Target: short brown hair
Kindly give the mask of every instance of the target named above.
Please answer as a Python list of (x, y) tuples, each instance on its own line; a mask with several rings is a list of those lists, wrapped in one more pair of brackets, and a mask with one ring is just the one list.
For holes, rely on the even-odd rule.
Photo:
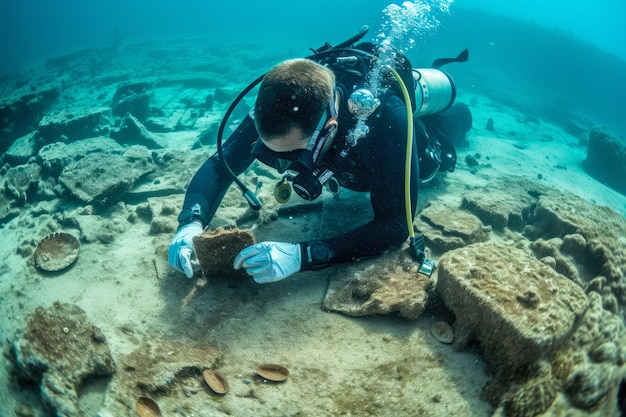
[(299, 58), (281, 62), (270, 70), (263, 79), (255, 103), (255, 125), (258, 133), (264, 140), (270, 140), (274, 137), (287, 135), (292, 128), (300, 128), (306, 138), (311, 136), (314, 132), (320, 118), (332, 99), (335, 80), (334, 73), (327, 68), (309, 59)]

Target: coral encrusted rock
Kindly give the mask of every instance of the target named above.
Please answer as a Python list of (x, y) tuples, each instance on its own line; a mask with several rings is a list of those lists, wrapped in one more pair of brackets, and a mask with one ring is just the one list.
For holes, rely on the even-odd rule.
[(604, 182), (611, 187), (622, 194), (626, 194), (626, 152), (626, 142), (605, 128), (600, 126), (594, 126), (591, 131), (590, 134), (585, 165), (590, 174), (600, 181)]
[(47, 309), (38, 307), (31, 316), (25, 330), (12, 344), (13, 359), (17, 375), (24, 380), (31, 381), (39, 384), (43, 401), (52, 409), (56, 416), (73, 417), (80, 417), (81, 413), (78, 405), (79, 391), (84, 382), (94, 377), (109, 376), (115, 372), (115, 367), (105, 336), (100, 329), (91, 324), (85, 312), (75, 305), (56, 302)]
[(92, 203), (102, 206), (108, 206), (120, 200), (125, 193), (132, 188), (137, 180), (154, 170), (154, 164), (146, 161), (131, 161), (123, 156), (119, 155), (96, 152), (88, 155), (80, 160), (65, 167), (59, 177), (59, 181), (69, 193), (84, 203)]
[(430, 281), (428, 277), (417, 272), (419, 265), (411, 256), (408, 248), (386, 253), (377, 258), (363, 261), (347, 266), (339, 266), (332, 277), (323, 302), (324, 309), (343, 313), (350, 316), (362, 316), (378, 314), (395, 314), (408, 319), (416, 319), (423, 312), (427, 299), (427, 290), (430, 285)]
[(550, 354), (567, 340), (588, 307), (587, 297), (581, 288), (525, 251), (504, 244), (480, 243), (448, 252), (442, 256), (439, 266), (437, 288), (445, 303), (456, 316), (455, 328), (456, 334), (455, 346), (461, 348), (472, 339), (479, 341), (486, 359), (495, 372), (501, 372), (503, 368), (513, 368), (524, 366)]
[(428, 247), (441, 253), (473, 243), (488, 241), (492, 229), (491, 226), (485, 226), (477, 216), (462, 209), (443, 206), (433, 204), (421, 211), (420, 216), (423, 222), (420, 222), (420, 229), (424, 232)]

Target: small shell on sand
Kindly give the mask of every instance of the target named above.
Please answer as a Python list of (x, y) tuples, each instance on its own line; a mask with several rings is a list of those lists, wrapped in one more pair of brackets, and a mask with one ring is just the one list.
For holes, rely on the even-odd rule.
[(256, 372), (262, 378), (267, 380), (277, 382), (281, 382), (286, 380), (289, 374), (289, 372), (287, 368), (283, 366), (275, 364), (262, 364), (257, 367)]
[(430, 331), (433, 336), (439, 341), (443, 343), (449, 344), (453, 342), (454, 338), (454, 333), (452, 328), (449, 324), (444, 321), (437, 321), (431, 326)]
[(203, 372), (203, 377), (205, 381), (208, 385), (215, 393), (220, 394), (226, 394), (229, 390), (229, 384), (223, 376), (218, 373), (214, 371), (206, 368)]
[(155, 401), (150, 398), (146, 397), (139, 397), (136, 403), (136, 409), (140, 417), (161, 417), (162, 415), (160, 409), (158, 405)]

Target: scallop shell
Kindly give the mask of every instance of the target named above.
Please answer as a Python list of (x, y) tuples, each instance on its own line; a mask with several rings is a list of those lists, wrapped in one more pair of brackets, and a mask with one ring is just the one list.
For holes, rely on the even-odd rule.
[(215, 393), (220, 394), (226, 394), (229, 389), (229, 384), (223, 376), (216, 372), (209, 369), (203, 370), (203, 377), (205, 381), (208, 385)]
[(43, 237), (36, 248), (34, 255), (35, 262), (37, 267), (43, 270), (52, 272), (62, 270), (68, 267), (77, 259), (80, 247), (78, 240), (71, 234), (63, 232), (58, 232)]
[(267, 380), (277, 382), (281, 382), (286, 380), (289, 374), (289, 372), (287, 368), (283, 366), (275, 364), (262, 364), (257, 367), (256, 372), (262, 378)]
[(431, 326), (430, 331), (433, 336), (439, 341), (443, 343), (449, 344), (453, 342), (454, 338), (454, 333), (452, 328), (449, 324), (444, 321), (437, 321)]
[(136, 403), (136, 409), (140, 417), (161, 417), (162, 415), (160, 409), (158, 405), (155, 401), (150, 398), (146, 397), (139, 397)]

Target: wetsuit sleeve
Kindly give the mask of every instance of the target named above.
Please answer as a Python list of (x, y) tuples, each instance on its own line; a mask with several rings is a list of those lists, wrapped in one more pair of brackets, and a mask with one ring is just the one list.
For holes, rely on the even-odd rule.
[[(202, 212), (202, 220), (205, 227), (215, 214), (228, 188), (233, 181), (219, 156), (216, 152), (203, 164), (193, 177), (186, 192), (183, 209), (191, 207), (195, 204), (199, 204)], [(247, 116), (223, 145), (223, 151), (224, 157), (235, 174), (240, 174), (251, 165), (254, 159), (250, 152), (252, 145), (258, 138), (254, 123), (251, 117)]]
[[(370, 196), (374, 217), (370, 222), (352, 231), (333, 238), (319, 241), (300, 242), (302, 249), (302, 270), (318, 269), (327, 265), (378, 255), (393, 246), (403, 243), (408, 238), (408, 228), (405, 210), (405, 169), (407, 120), (405, 106), (399, 98), (393, 97), (385, 106), (380, 118), (370, 132), (372, 140), (368, 148), (364, 150), (363, 159), (371, 166), (370, 183)], [(418, 191), (418, 163), (416, 145), (412, 146), (411, 186), (411, 214), (413, 214), (416, 206)]]

